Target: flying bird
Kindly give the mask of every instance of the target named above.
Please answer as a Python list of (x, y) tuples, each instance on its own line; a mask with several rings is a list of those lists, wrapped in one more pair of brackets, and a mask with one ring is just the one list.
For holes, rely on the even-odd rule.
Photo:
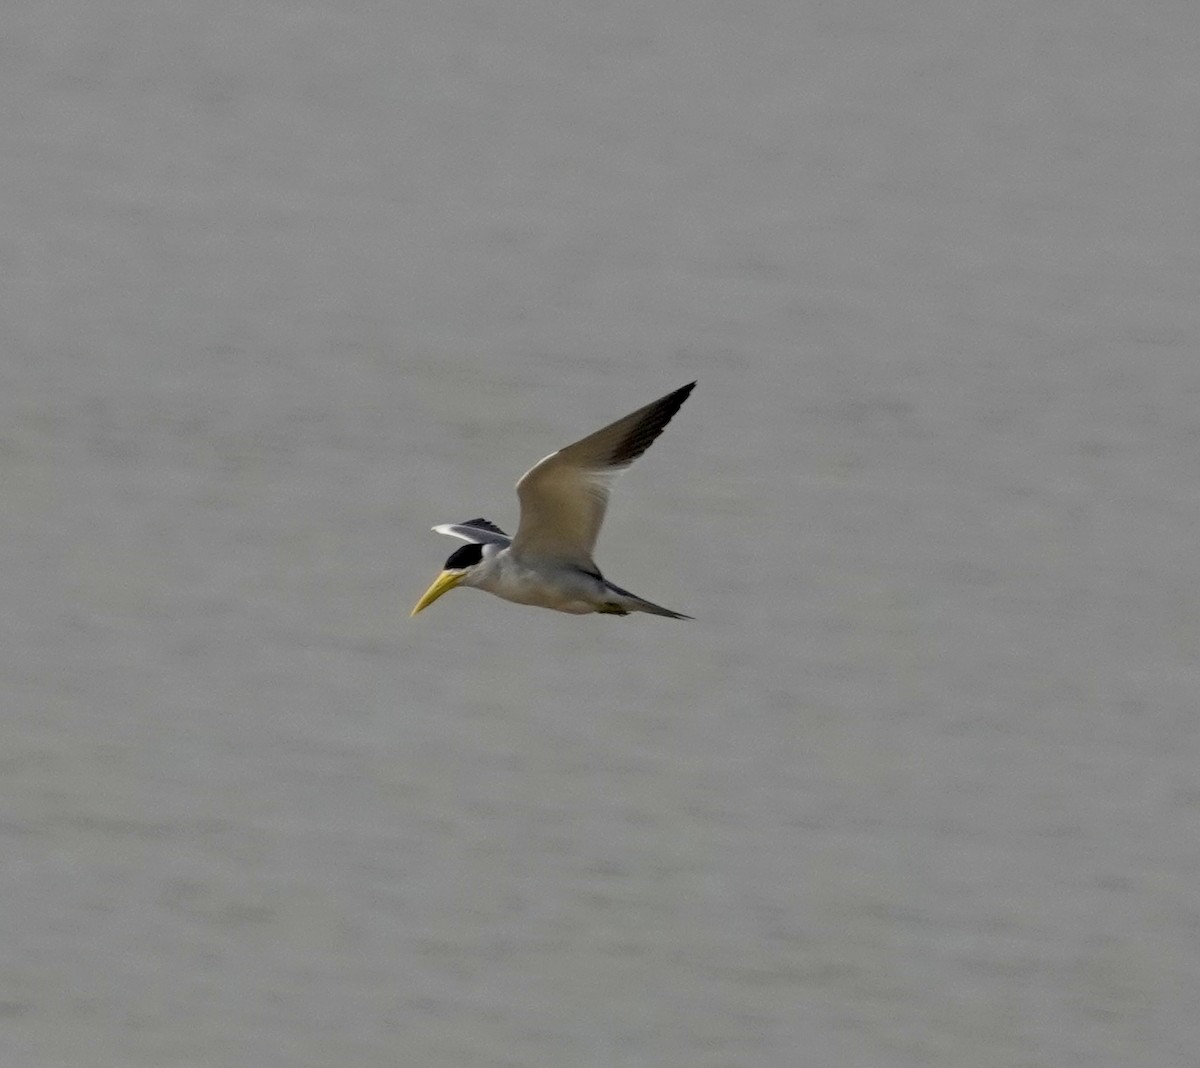
[(516, 483), (521, 515), (515, 536), (510, 538), (498, 526), (483, 518), (435, 526), (434, 531), (467, 541), (446, 560), (444, 568), (412, 610), (413, 617), (455, 587), (477, 588), (513, 602), (575, 614), (599, 613), (625, 616), (636, 611), (683, 620), (690, 618), (637, 596), (605, 579), (591, 556), (605, 515), (612, 482), (656, 440), (693, 390), (695, 381), (540, 460)]

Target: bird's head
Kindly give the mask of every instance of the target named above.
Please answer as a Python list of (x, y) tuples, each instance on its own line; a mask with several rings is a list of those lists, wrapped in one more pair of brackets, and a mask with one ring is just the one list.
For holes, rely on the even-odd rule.
[(478, 568), (484, 557), (484, 545), (473, 543), (469, 543), (459, 548), (447, 559), (443, 569), (412, 610), (411, 617), (416, 615), (450, 590), (460, 585), (470, 585), (473, 571)]

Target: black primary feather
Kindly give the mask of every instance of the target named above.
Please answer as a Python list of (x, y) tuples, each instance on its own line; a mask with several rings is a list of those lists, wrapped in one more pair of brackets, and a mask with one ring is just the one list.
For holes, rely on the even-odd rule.
[(481, 517), (465, 521), (458, 525), (490, 531), (504, 537), (509, 537), (506, 533), (495, 524), (484, 518)]
[(614, 466), (624, 466), (630, 464), (644, 453), (657, 438), (686, 400), (696, 385), (694, 381), (648, 406), (640, 413), (641, 417), (629, 435), (615, 446), (608, 461)]

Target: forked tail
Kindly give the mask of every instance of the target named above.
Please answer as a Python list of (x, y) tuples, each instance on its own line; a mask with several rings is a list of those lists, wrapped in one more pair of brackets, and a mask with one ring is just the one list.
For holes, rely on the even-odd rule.
[(617, 603), (625, 613), (638, 611), (646, 613), (676, 619), (692, 619), (693, 617), (673, 611), (637, 596), (605, 580), (605, 584), (609, 590), (618, 595), (620, 599)]

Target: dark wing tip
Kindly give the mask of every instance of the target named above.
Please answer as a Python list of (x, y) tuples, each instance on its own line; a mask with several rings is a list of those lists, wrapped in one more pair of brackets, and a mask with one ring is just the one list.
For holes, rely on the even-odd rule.
[(628, 465), (641, 456), (665, 428), (684, 403), (697, 384), (693, 381), (647, 406), (639, 413), (640, 417), (625, 438), (615, 446), (609, 462), (614, 466)]
[(502, 536), (507, 537), (504, 531), (495, 524), (485, 518), (479, 517), (465, 521), (458, 525), (490, 531)]

